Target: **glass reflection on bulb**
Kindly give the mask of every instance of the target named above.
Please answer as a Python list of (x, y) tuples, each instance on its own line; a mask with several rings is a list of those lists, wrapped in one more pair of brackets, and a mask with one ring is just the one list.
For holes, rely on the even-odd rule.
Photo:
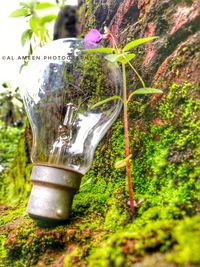
[(74, 38), (69, 39), (62, 39), (52, 42), (40, 49), (36, 55), (39, 60), (31, 61), (23, 71), (22, 78), (23, 83), (22, 88), (22, 93), (25, 105), (31, 125), (33, 136), (32, 156), (33, 166), (33, 170), (31, 176), (33, 186), (28, 206), (28, 211), (30, 216), (41, 219), (46, 219), (63, 220), (69, 217), (70, 208), (74, 193), (78, 190), (82, 176), (90, 169), (95, 149), (100, 141), (117, 117), (121, 108), (120, 100), (110, 101), (93, 109), (89, 108), (100, 101), (112, 96), (117, 95), (121, 96), (122, 82), (121, 73), (117, 64), (108, 62), (102, 54), (92, 54), (83, 52), (84, 47), (82, 40)]

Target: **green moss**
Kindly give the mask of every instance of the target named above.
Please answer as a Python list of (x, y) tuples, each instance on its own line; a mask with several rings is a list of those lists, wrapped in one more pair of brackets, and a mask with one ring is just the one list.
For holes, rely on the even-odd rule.
[[(199, 171), (196, 151), (199, 151), (199, 146), (200, 130), (198, 118), (199, 106), (199, 100), (191, 98), (192, 94), (199, 92), (196, 88), (187, 83), (180, 86), (175, 84), (171, 86), (168, 92), (163, 98), (156, 108), (150, 110), (147, 106), (143, 113), (143, 117), (146, 118), (139, 130), (133, 132), (133, 145), (135, 158), (133, 160), (133, 178), (135, 186), (139, 196), (145, 198), (145, 202), (139, 211), (144, 217), (144, 211), (153, 206), (161, 206), (163, 211), (159, 216), (163, 217), (164, 210), (167, 211), (166, 216), (171, 216), (175, 218), (181, 217), (185, 214), (189, 215), (194, 214), (196, 204), (199, 199), (196, 193), (199, 185), (198, 176)], [(159, 125), (153, 122), (155, 117), (163, 124)], [(131, 112), (136, 112), (133, 107)], [(174, 210), (178, 211), (174, 215)], [(148, 111), (148, 117), (145, 115)]]
[(167, 259), (172, 262), (174, 262), (183, 266), (186, 262), (189, 263), (197, 265), (200, 263), (200, 256), (199, 252), (200, 246), (200, 216), (196, 216), (192, 218), (193, 219), (188, 218), (181, 222), (176, 226), (172, 232), (172, 236), (176, 241), (176, 243), (173, 248), (173, 251), (167, 255)]
[(171, 261), (180, 264), (190, 263), (197, 264), (200, 262), (199, 253), (200, 216), (196, 216), (192, 218), (188, 218), (183, 221), (166, 221), (156, 222), (148, 225), (139, 231), (124, 231), (116, 234), (106, 241), (104, 245), (88, 258), (89, 266), (115, 266), (121, 267), (122, 266), (129, 266), (135, 262), (137, 262), (137, 258), (140, 258), (146, 254), (157, 252), (163, 253), (169, 250), (172, 251), (166, 255), (166, 262)]
[(1, 225), (7, 224), (7, 223), (12, 221), (15, 220), (15, 219), (20, 217), (20, 219), (25, 212), (25, 207), (23, 206), (21, 207), (16, 208), (18, 209), (14, 208), (9, 208), (11, 209), (7, 208), (4, 212), (2, 217), (1, 215), (0, 224)]
[(125, 191), (125, 187), (121, 188), (117, 188), (119, 189), (114, 192), (113, 192), (112, 196), (107, 202), (107, 209), (105, 212), (105, 218), (104, 227), (105, 229), (110, 231), (115, 232), (120, 229), (121, 229), (126, 225), (129, 220), (130, 215), (127, 208), (126, 197), (127, 199), (127, 194)]
[(170, 232), (173, 225), (167, 221), (168, 222), (156, 223), (150, 227), (148, 226), (141, 230), (137, 232), (133, 232), (124, 230), (123, 232), (119, 232), (115, 234), (105, 242), (104, 246), (97, 250), (96, 250), (94, 254), (89, 257), (89, 266), (103, 266), (108, 267), (112, 265), (118, 267), (125, 266), (129, 266), (134, 263), (137, 257), (142, 257), (146, 251), (147, 252), (158, 250), (164, 251), (171, 246), (170, 236)]
[(7, 257), (7, 252), (4, 246), (5, 242), (6, 242), (7, 238), (6, 234), (1, 234), (0, 237), (0, 253), (1, 257), (0, 260), (0, 264), (2, 264), (4, 259)]
[(64, 267), (69, 267), (76, 264), (77, 267), (82, 265), (79, 265), (79, 261), (83, 256), (83, 250), (82, 248), (77, 246), (77, 247), (74, 248), (72, 253), (68, 256), (65, 257), (64, 263)]
[[(16, 219), (15, 226), (10, 232), (3, 235), (4, 239), (3, 237), (2, 247), (4, 248), (4, 253), (1, 259), (3, 259), (5, 266), (13, 266), (13, 263), (15, 263), (15, 266), (24, 266), (22, 265), (31, 266), (35, 266), (42, 254), (50, 248), (55, 251), (59, 251), (63, 249), (63, 245), (65, 241), (63, 229), (58, 227), (56, 230), (50, 228), (46, 230), (38, 229), (38, 224), (34, 223), (28, 218), (27, 214), (22, 217), (20, 221)], [(12, 224), (14, 221), (12, 219)]]
[(7, 249), (6, 248), (6, 243), (8, 242), (9, 228), (5, 230), (4, 227), (5, 224), (16, 226), (18, 220), (22, 220), (24, 218), (25, 214), (25, 210), (24, 206), (22, 206), (18, 208), (5, 208), (7, 207), (2, 208), (1, 212), (0, 213), (1, 218), (0, 221), (1, 230), (0, 239), (0, 265), (3, 266), (9, 266), (8, 261), (9, 253)]
[(93, 11), (93, 1), (91, 0), (87, 0), (86, 2), (85, 0), (79, 8), (78, 13), (78, 19), (81, 24), (82, 18), (83, 15), (85, 17), (84, 32), (81, 33), (81, 36), (84, 36), (85, 33), (93, 28), (96, 28), (96, 19), (92, 11)]

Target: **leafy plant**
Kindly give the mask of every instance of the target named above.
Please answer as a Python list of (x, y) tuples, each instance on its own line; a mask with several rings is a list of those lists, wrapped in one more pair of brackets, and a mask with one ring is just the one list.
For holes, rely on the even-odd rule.
[[(115, 167), (118, 168), (126, 167), (126, 171), (128, 180), (128, 185), (131, 213), (134, 214), (135, 212), (135, 207), (137, 207), (137, 203), (135, 203), (134, 199), (132, 179), (131, 174), (131, 160), (132, 154), (130, 153), (129, 138), (129, 132), (128, 109), (128, 104), (135, 95), (145, 94), (149, 94), (162, 93), (162, 91), (154, 88), (147, 88), (142, 78), (138, 72), (130, 62), (136, 57), (135, 53), (129, 52), (136, 47), (150, 41), (154, 40), (158, 38), (157, 36), (138, 39), (130, 42), (123, 47), (125, 48), (119, 49), (114, 37), (112, 33), (106, 28), (105, 37), (112, 40), (113, 47), (103, 48), (88, 49), (84, 52), (91, 53), (104, 53), (107, 60), (113, 63), (117, 62), (121, 64), (122, 68), (123, 82), (123, 99), (119, 96), (113, 96), (97, 103), (91, 108), (94, 108), (111, 101), (118, 99), (123, 102), (124, 117), (123, 115), (124, 127), (125, 149), (125, 158), (115, 163)], [(141, 83), (143, 87), (131, 92), (128, 96), (127, 83), (127, 79), (126, 68), (127, 64), (137, 76)], [(93, 31), (91, 37), (91, 41), (95, 43), (95, 36)], [(87, 34), (87, 41), (89, 36), (91, 36)]]
[(43, 13), (47, 10), (55, 8), (58, 8), (58, 4), (53, 4), (49, 2), (39, 2), (35, 0), (32, 0), (24, 2), (20, 2), (20, 8), (19, 8), (11, 13), (10, 17), (15, 18), (23, 17), (26, 18), (29, 25), (29, 28), (24, 31), (21, 36), (21, 43), (23, 47), (26, 43), (29, 43), (29, 50), (28, 55), (32, 54), (34, 48), (38, 46), (41, 46), (51, 40), (52, 38), (47, 27), (47, 24), (55, 20), (57, 16), (58, 15), (54, 13), (44, 14), (46, 15), (41, 15), (41, 13)]

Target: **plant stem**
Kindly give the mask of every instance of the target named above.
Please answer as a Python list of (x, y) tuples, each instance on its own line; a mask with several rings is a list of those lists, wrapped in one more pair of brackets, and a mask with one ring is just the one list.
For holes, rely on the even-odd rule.
[[(125, 155), (127, 158), (130, 154), (129, 141), (128, 120), (128, 110), (127, 95), (127, 91), (126, 76), (126, 72), (125, 65), (126, 64), (122, 63), (123, 81), (123, 93), (124, 111), (124, 127), (125, 145)], [(134, 202), (133, 189), (131, 173), (131, 169), (130, 158), (126, 163), (126, 171), (128, 182), (128, 186), (129, 196), (130, 202), (131, 212), (133, 215), (135, 210), (134, 206)]]
[(138, 77), (144, 89), (145, 87), (146, 89), (146, 86), (141, 76), (140, 75), (130, 62), (128, 63), (129, 65)]

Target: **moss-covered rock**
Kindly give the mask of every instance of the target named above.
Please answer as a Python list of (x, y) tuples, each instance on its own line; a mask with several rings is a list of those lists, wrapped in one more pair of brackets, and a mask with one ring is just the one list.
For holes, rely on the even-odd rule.
[(2, 208), (2, 221), (1, 250), (3, 266), (66, 266), (145, 266), (150, 267), (153, 263), (157, 266), (195, 266), (200, 264), (199, 251), (200, 222), (199, 213), (199, 156), (199, 113), (200, 109), (198, 97), (199, 89), (191, 84), (185, 83), (179, 85), (175, 83), (165, 90), (162, 99), (156, 104), (147, 97), (142, 99), (137, 97), (132, 103), (129, 109), (131, 120), (130, 138), (132, 154), (132, 173), (136, 202), (143, 198), (143, 202), (137, 210), (135, 218), (131, 218), (129, 212), (127, 188), (124, 169), (116, 171), (113, 166), (115, 161), (122, 158), (124, 153), (123, 125), (120, 121), (116, 122), (99, 147), (96, 152), (92, 169), (84, 176), (80, 190), (74, 200), (71, 219), (62, 225), (52, 228), (39, 225), (28, 217), (23, 206), (16, 209)]
[[(186, 266), (199, 264), (200, 260), (199, 253), (199, 245), (200, 216), (194, 216), (196, 217), (186, 219), (181, 221), (160, 221), (149, 224), (139, 230), (130, 231), (130, 228), (121, 232), (115, 234), (105, 242), (104, 246), (97, 250), (88, 258), (89, 266), (109, 267), (110, 265), (118, 267), (127, 266), (152, 266), (152, 257), (157, 258), (158, 254), (156, 253), (163, 253), (162, 262), (159, 263), (155, 261), (156, 266), (173, 266), (182, 265)], [(169, 263), (171, 262), (175, 263), (172, 265)], [(151, 258), (147, 259), (150, 254)]]

